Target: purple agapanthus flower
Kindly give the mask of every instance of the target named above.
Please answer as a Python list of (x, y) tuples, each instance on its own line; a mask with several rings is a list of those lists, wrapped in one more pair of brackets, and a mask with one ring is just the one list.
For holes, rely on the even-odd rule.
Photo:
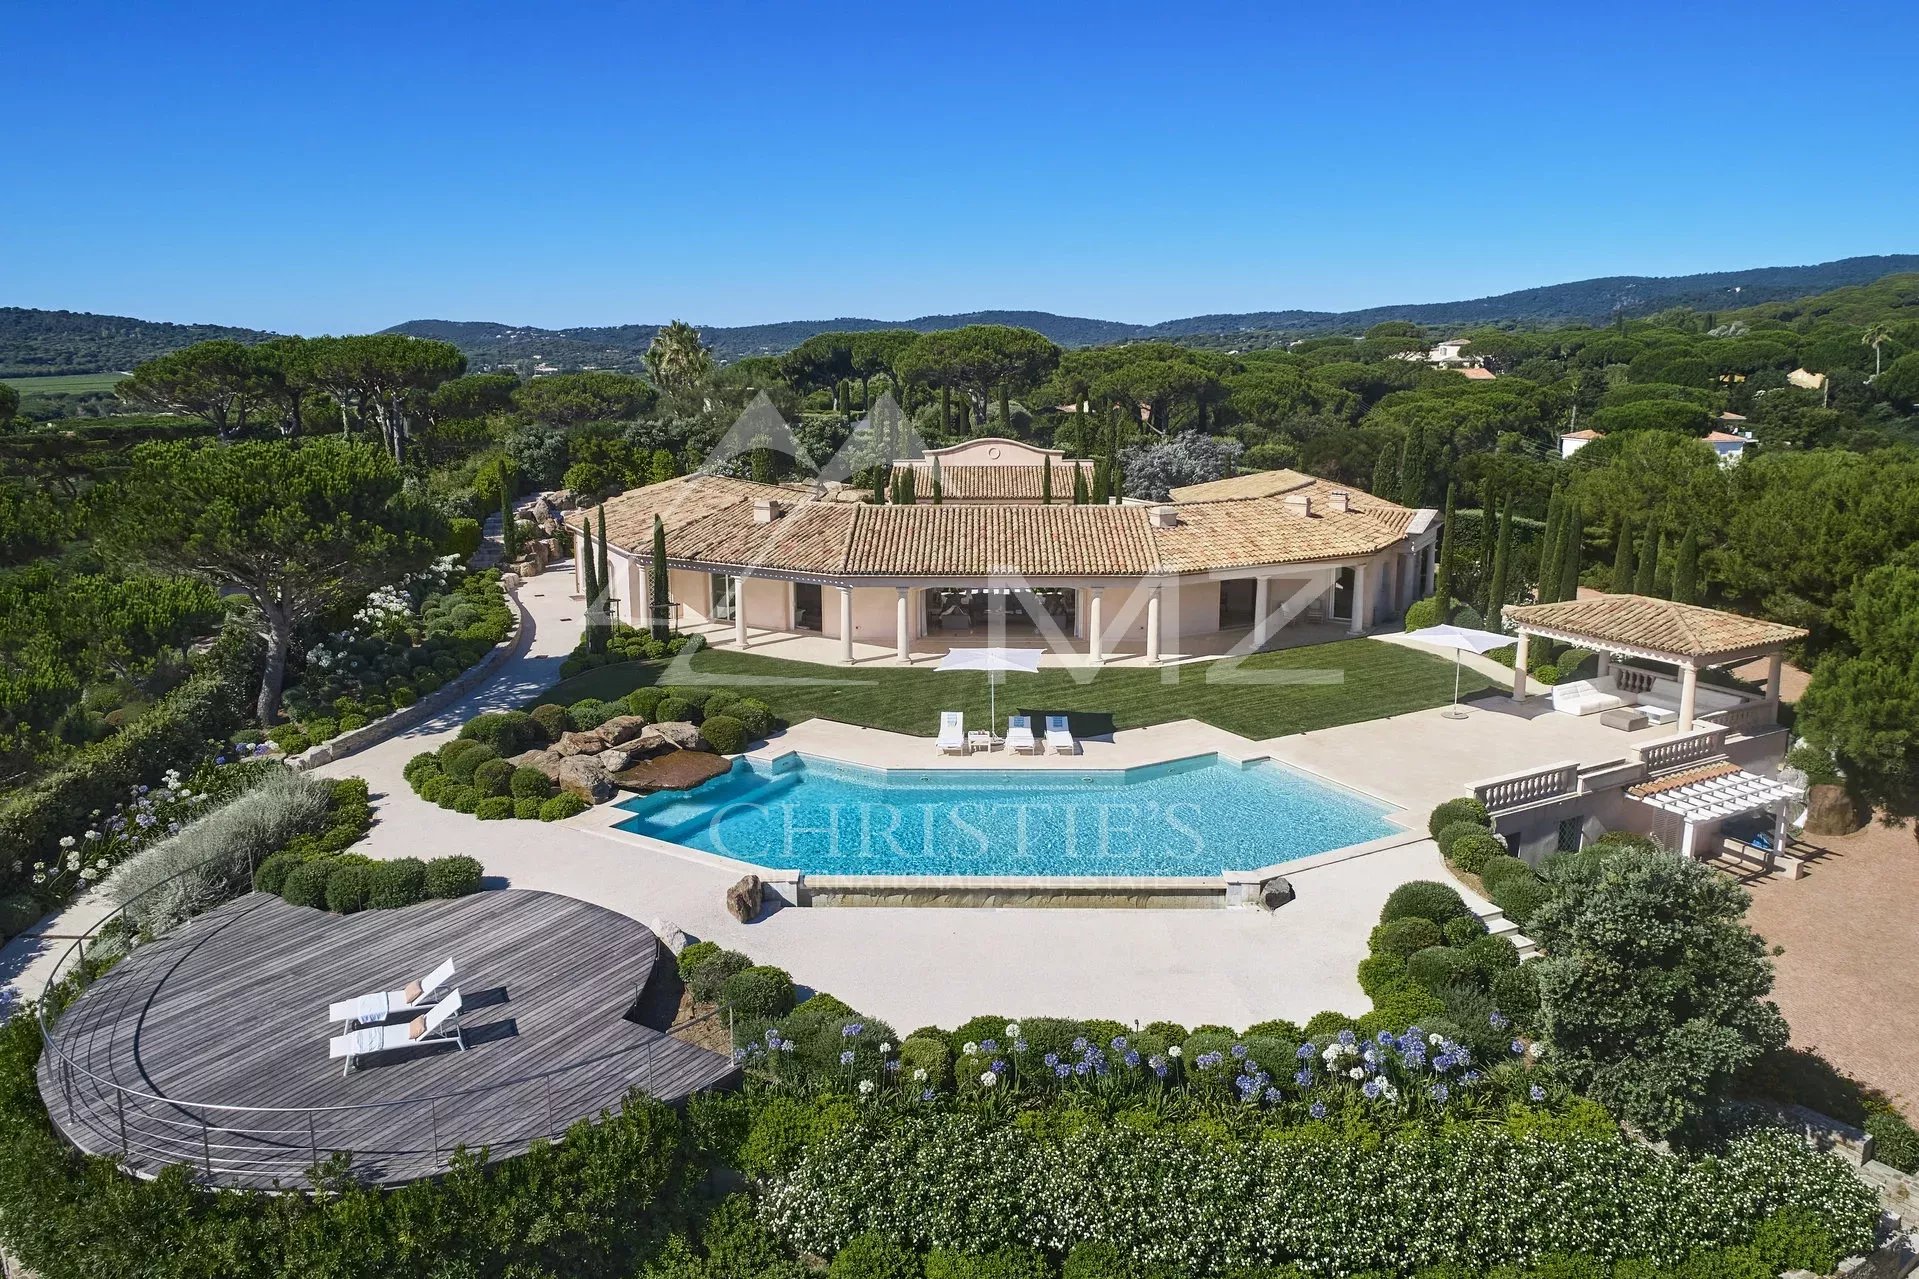
[(1510, 1023), (1510, 1019), (1497, 1010), (1493, 1010), (1489, 1015), (1489, 1024), (1494, 1029), (1505, 1029)]
[(1283, 1099), (1283, 1095), (1278, 1088), (1268, 1086), (1263, 1095), (1264, 1100), (1269, 1104), (1276, 1104)]
[(1117, 1052), (1123, 1053), (1127, 1050), (1128, 1044), (1127, 1036), (1116, 1036), (1110, 1041), (1112, 1049)]
[(846, 1038), (856, 1037), (864, 1031), (863, 1023), (855, 1022), (847, 1022), (842, 1027), (842, 1036)]
[(1523, 1055), (1526, 1051), (1526, 1046), (1522, 1040), (1516, 1038), (1511, 1041), (1510, 1048), (1511, 1052), (1517, 1055)]
[(1042, 1059), (1044, 1065), (1048, 1067), (1057, 1067), (1060, 1063), (1060, 1059), (1057, 1053), (1048, 1052)]
[(1309, 1108), (1309, 1115), (1314, 1119), (1324, 1119), (1328, 1113), (1326, 1105), (1322, 1102), (1315, 1101)]
[(1377, 1078), (1367, 1080), (1362, 1086), (1362, 1092), (1369, 1100), (1378, 1098), (1381, 1093), (1383, 1085)]
[(1231, 1046), (1231, 1054), (1236, 1059), (1243, 1059), (1247, 1056), (1248, 1050), (1246, 1045), (1242, 1043), (1236, 1043)]
[(1543, 1102), (1546, 1098), (1546, 1090), (1538, 1084), (1534, 1084), (1529, 1089), (1529, 1096), (1532, 1101), (1536, 1103)]
[(1313, 1071), (1303, 1068), (1295, 1073), (1294, 1078), (1296, 1085), (1302, 1088), (1310, 1087), (1314, 1080)]
[(1308, 1041), (1300, 1045), (1296, 1052), (1296, 1057), (1301, 1060), (1312, 1060), (1316, 1055), (1317, 1051), (1312, 1042)]
[(1072, 1069), (1074, 1074), (1084, 1077), (1089, 1071), (1090, 1067), (1085, 1060), (1075, 1064)]
[(850, 1050), (846, 1050), (841, 1053), (839, 1058), (841, 1066), (849, 1066), (853, 1064), (856, 1055)]
[(1449, 1090), (1444, 1083), (1434, 1083), (1429, 1090), (1431, 1097), (1437, 1102), (1443, 1104), (1448, 1100)]
[(1354, 1032), (1350, 1029), (1343, 1029), (1337, 1033), (1338, 1042), (1349, 1047), (1355, 1045), (1357, 1041)]
[(1057, 1063), (1053, 1066), (1056, 1077), (1063, 1079), (1068, 1077), (1072, 1072), (1072, 1068), (1064, 1063)]
[(935, 1096), (935, 1090), (929, 1087), (923, 1089), (920, 1095), (921, 1101), (932, 1101)]
[(1140, 1054), (1135, 1050), (1129, 1049), (1125, 1051), (1123, 1059), (1125, 1064), (1129, 1067), (1137, 1067), (1140, 1062)]
[(996, 1041), (991, 1039), (987, 1039), (980, 1042), (978, 1046), (981, 1053), (985, 1054), (990, 1056), (998, 1051), (998, 1046)]
[(1027, 1051), (1028, 1047), (1027, 1041), (1023, 1039), (1014, 1039), (1012, 1047), (1015, 1054), (1023, 1054)]
[(1083, 1037), (1076, 1037), (1071, 1046), (1071, 1050), (1076, 1053), (1082, 1053), (1086, 1052), (1089, 1046), (1088, 1041)]

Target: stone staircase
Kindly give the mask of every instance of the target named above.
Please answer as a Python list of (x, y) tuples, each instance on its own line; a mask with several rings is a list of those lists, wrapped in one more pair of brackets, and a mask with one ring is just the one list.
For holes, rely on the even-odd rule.
[(1478, 913), (1490, 936), (1506, 938), (1514, 944), (1522, 961), (1538, 955), (1538, 948), (1535, 942), (1521, 933), (1517, 925), (1496, 908)]
[(485, 520), (482, 527), (482, 538), (479, 546), (469, 560), (469, 567), (475, 570), (481, 570), (499, 565), (505, 557), (502, 544), (503, 518), (497, 511)]

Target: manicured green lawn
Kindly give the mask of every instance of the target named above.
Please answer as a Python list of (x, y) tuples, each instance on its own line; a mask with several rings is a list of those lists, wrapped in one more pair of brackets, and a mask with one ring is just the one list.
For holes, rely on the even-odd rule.
[[(1259, 739), (1389, 716), (1443, 704), (1451, 698), (1454, 668), (1448, 659), (1364, 638), (1259, 654), (1239, 664), (1236, 674), (1215, 661), (1152, 670), (1114, 667), (1094, 671), (1050, 669), (1034, 674), (1006, 674), (998, 692), (998, 712), (1068, 712), (1076, 733), (1086, 735), (1192, 717), (1249, 738)], [(801, 663), (724, 650), (702, 650), (691, 660), (694, 673), (764, 701), (789, 723), (818, 717), (928, 737), (935, 735), (940, 710), (962, 709), (970, 726), (984, 727), (989, 706), (984, 673), (892, 668), (848, 668)], [(644, 684), (686, 682), (665, 664), (637, 662), (604, 667), (563, 682), (535, 700), (568, 704), (585, 698), (614, 699)], [(1485, 690), (1491, 682), (1469, 669), (1461, 673), (1461, 697)]]

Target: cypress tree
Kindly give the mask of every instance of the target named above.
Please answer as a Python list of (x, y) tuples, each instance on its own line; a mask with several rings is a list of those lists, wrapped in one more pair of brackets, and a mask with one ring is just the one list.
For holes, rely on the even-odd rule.
[(1109, 469), (1107, 460), (1103, 457), (1096, 462), (1090, 496), (1092, 504), (1105, 505), (1109, 499), (1111, 490)]
[(518, 529), (513, 508), (513, 498), (510, 482), (502, 485), (501, 500), (502, 530), (501, 539), (504, 559), (510, 563), (518, 557), (519, 547)]
[(1632, 528), (1629, 519), (1622, 518), (1616, 541), (1615, 557), (1612, 576), (1612, 590), (1616, 593), (1630, 593), (1635, 580), (1635, 558)]
[(1668, 535), (1662, 531), (1658, 544), (1653, 590), (1655, 595), (1664, 598), (1671, 598), (1673, 553)]
[(1040, 500), (1042, 505), (1051, 505), (1053, 498), (1052, 468), (1049, 454), (1043, 455)]
[(650, 593), (650, 629), (654, 638), (664, 642), (669, 634), (667, 622), (669, 599), (668, 591), (665, 534), (661, 518), (657, 514), (654, 518), (649, 579)]
[(1370, 488), (1372, 494), (1385, 500), (1391, 500), (1399, 469), (1399, 451), (1395, 443), (1388, 443), (1382, 447), (1376, 461)]
[(1698, 570), (1699, 543), (1696, 527), (1689, 527), (1680, 543), (1673, 575), (1671, 597), (1675, 602), (1694, 604), (1698, 602), (1699, 591)]
[(1560, 578), (1557, 598), (1561, 600), (1577, 599), (1584, 542), (1583, 515), (1577, 496), (1568, 494), (1562, 513), (1562, 533), (1563, 543), (1559, 563)]
[(1400, 461), (1398, 501), (1401, 506), (1419, 508), (1426, 489), (1424, 426), (1415, 425), (1405, 442)]
[(1507, 601), (1511, 558), (1513, 515), (1513, 500), (1509, 497), (1504, 504), (1499, 519), (1491, 582), (1487, 592), (1491, 604), (1483, 615), (1489, 627), (1503, 629), (1500, 619), (1501, 610)]
[(1658, 563), (1658, 546), (1656, 529), (1649, 524), (1645, 532), (1640, 551), (1640, 559), (1635, 577), (1633, 591), (1637, 594), (1647, 596), (1653, 595)]
[(1089, 500), (1089, 493), (1084, 468), (1076, 464), (1073, 468), (1073, 481), (1072, 500), (1074, 505), (1086, 505)]
[(1539, 562), (1536, 599), (1542, 604), (1557, 601), (1560, 578), (1559, 562), (1562, 551), (1561, 529), (1564, 499), (1562, 490), (1556, 486), (1549, 499), (1545, 529), (1539, 543)]
[[(931, 500), (934, 505), (942, 505), (943, 489), (939, 457), (935, 456), (932, 462), (931, 473)], [(917, 500), (915, 491), (915, 501)]]
[(1491, 592), (1497, 536), (1497, 516), (1495, 503), (1490, 488), (1482, 491), (1478, 533), (1479, 543), (1479, 558), (1475, 600), (1482, 617), (1489, 616), (1492, 608)]
[[(1450, 622), (1453, 612), (1454, 568), (1453, 564), (1454, 544), (1454, 485), (1448, 484), (1439, 548), (1435, 587), (1435, 597), (1438, 602), (1441, 623)], [(1358, 600), (1353, 607), (1358, 608)]]
[(583, 589), (589, 616), (599, 593), (595, 558), (592, 552), (593, 542), (589, 515), (586, 527), (579, 536), (581, 545), (576, 554), (580, 557), (583, 571)]

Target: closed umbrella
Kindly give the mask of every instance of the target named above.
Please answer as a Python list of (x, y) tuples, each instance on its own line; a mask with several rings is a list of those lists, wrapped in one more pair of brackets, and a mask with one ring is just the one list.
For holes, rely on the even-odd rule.
[(1452, 649), (1455, 656), (1455, 683), (1451, 708), (1442, 714), (1447, 718), (1462, 719), (1467, 715), (1458, 709), (1459, 671), (1459, 652), (1467, 651), (1479, 654), (1511, 645), (1515, 642), (1514, 637), (1502, 633), (1445, 625), (1437, 625), (1406, 633), (1405, 638)]
[(996, 694), (992, 673), (1004, 671), (1038, 672), (1042, 650), (987, 647), (983, 648), (958, 648), (949, 650), (940, 660), (937, 670), (975, 670), (988, 672), (989, 696), (989, 729), (997, 737)]

